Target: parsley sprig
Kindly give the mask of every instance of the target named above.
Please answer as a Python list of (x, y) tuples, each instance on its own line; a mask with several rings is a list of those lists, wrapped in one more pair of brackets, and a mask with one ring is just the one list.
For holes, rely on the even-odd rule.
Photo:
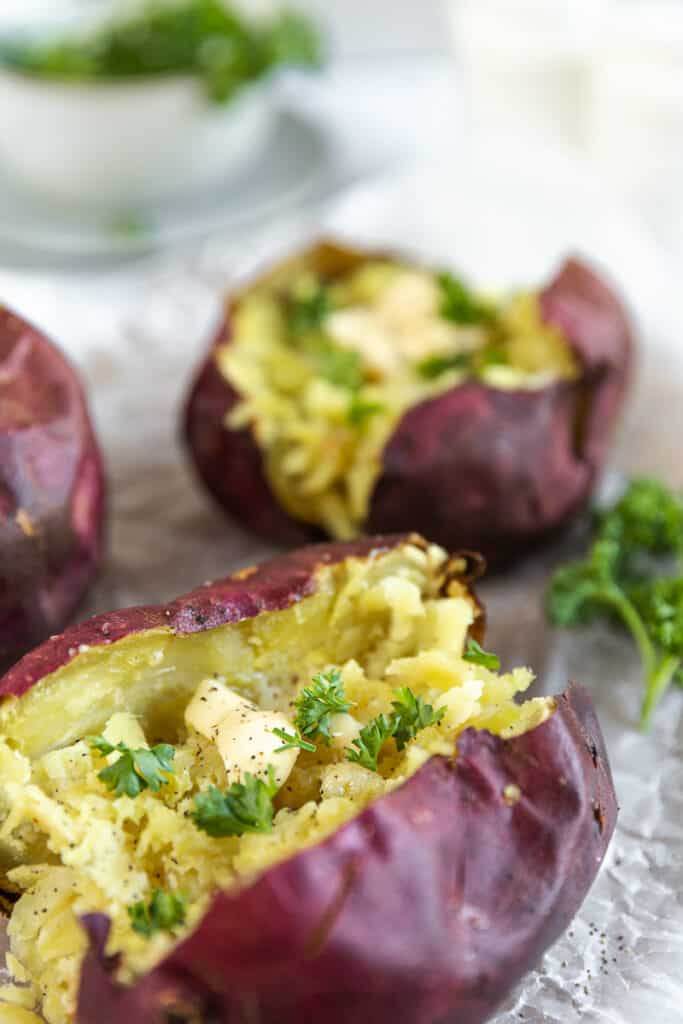
[(386, 741), (394, 735), (397, 725), (395, 716), (382, 713), (366, 724), (360, 731), (358, 736), (353, 741), (352, 747), (347, 750), (347, 761), (355, 762), (372, 771), (377, 771), (379, 754)]
[(315, 739), (321, 738), (328, 746), (331, 740), (330, 729), (331, 719), (334, 715), (348, 712), (352, 704), (347, 700), (340, 671), (334, 668), (326, 672), (320, 672), (314, 676), (311, 686), (305, 688), (295, 702), (297, 713), (295, 724), (299, 734), (305, 738)]
[(207, 791), (195, 795), (194, 808), (190, 815), (198, 829), (215, 838), (231, 836), (240, 836), (246, 833), (265, 833), (271, 831), (274, 814), (273, 799), (278, 790), (273, 765), (268, 767), (268, 777), (266, 781), (249, 773), (245, 773), (243, 782), (233, 783), (225, 792), (212, 785)]
[(347, 760), (357, 763), (370, 770), (377, 772), (379, 756), (385, 743), (393, 737), (400, 752), (422, 729), (436, 725), (441, 721), (445, 713), (445, 708), (435, 709), (406, 687), (401, 687), (395, 693), (395, 698), (392, 704), (393, 711), (389, 714), (383, 713), (375, 717), (363, 727), (351, 747), (347, 749)]
[(465, 653), (463, 655), (463, 660), (473, 664), (479, 665), (493, 671), (498, 671), (500, 668), (500, 658), (496, 655), (490, 652), (485, 651), (474, 638), (468, 636)]
[(470, 354), (461, 352), (445, 355), (441, 355), (429, 356), (420, 361), (416, 367), (418, 374), (425, 379), (430, 380), (436, 379), (446, 372), (452, 370), (466, 370), (471, 368), (472, 358)]
[(185, 922), (187, 907), (186, 897), (182, 893), (159, 890), (154, 890), (149, 904), (141, 901), (128, 908), (128, 913), (134, 931), (145, 936), (150, 937), (160, 931), (170, 931)]
[(436, 275), (441, 294), (440, 314), (444, 318), (462, 325), (486, 325), (494, 322), (496, 314), (493, 306), (479, 297), (459, 278), (448, 272), (443, 272)]
[(436, 710), (431, 705), (424, 702), (423, 698), (417, 696), (407, 687), (401, 687), (396, 691), (395, 699), (392, 703), (395, 726), (393, 734), (399, 751), (416, 736), (417, 732), (425, 728), (436, 725), (442, 720), (446, 709), (442, 707)]
[(316, 752), (316, 745), (304, 739), (297, 730), (295, 733), (288, 733), (285, 729), (275, 728), (271, 732), (283, 741), (283, 746), (277, 748), (273, 753), (279, 753), (291, 749), (298, 748), (305, 751), (312, 752)]
[(150, 749), (146, 748), (133, 749), (123, 743), (113, 745), (102, 736), (90, 736), (85, 738), (91, 748), (97, 750), (103, 757), (118, 751), (121, 755), (116, 761), (99, 772), (98, 777), (117, 797), (126, 796), (135, 798), (144, 790), (148, 788), (155, 792), (168, 782), (168, 775), (173, 773), (174, 748), (168, 744), (160, 744)]
[(289, 298), (287, 310), (287, 323), (290, 333), (297, 339), (311, 332), (322, 330), (326, 318), (332, 311), (333, 307), (329, 289), (323, 283), (315, 287), (304, 295), (294, 295)]
[(595, 537), (584, 559), (564, 566), (555, 572), (546, 597), (547, 614), (555, 625), (568, 628), (599, 621), (618, 621), (631, 633), (641, 656), (644, 679), (644, 694), (641, 712), (642, 729), (649, 728), (655, 708), (672, 681), (683, 683), (683, 501), (658, 480), (642, 478), (633, 481), (620, 500), (597, 514)]

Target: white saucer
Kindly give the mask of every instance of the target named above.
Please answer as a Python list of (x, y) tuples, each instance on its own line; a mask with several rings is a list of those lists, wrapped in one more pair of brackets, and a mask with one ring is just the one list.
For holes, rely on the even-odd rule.
[(0, 247), (75, 258), (85, 256), (117, 256), (142, 253), (175, 242), (219, 230), (226, 231), (262, 220), (295, 205), (310, 195), (330, 168), (332, 143), (322, 128), (311, 120), (288, 111), (280, 113), (270, 145), (254, 165), (227, 181), (222, 187), (181, 202), (150, 207), (140, 211), (121, 211), (117, 217), (104, 218), (99, 214), (59, 209), (45, 204), (18, 188), (0, 171)]

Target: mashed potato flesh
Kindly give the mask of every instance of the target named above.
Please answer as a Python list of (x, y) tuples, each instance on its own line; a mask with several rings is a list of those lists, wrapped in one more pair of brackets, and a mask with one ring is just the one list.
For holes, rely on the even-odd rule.
[(414, 405), (473, 377), (497, 389), (537, 389), (578, 375), (577, 362), (559, 331), (542, 321), (537, 294), (517, 294), (495, 303), (477, 295), (480, 313), (460, 314), (476, 322), (459, 323), (444, 316), (444, 292), (438, 274), (393, 262), (367, 262), (358, 269), (326, 281), (304, 262), (242, 295), (232, 313), (232, 340), (218, 351), (218, 366), (243, 398), (226, 422), (227, 429), (249, 428), (263, 453), (268, 480), (281, 503), (294, 518), (323, 528), (335, 538), (347, 539), (360, 533), (381, 465), (381, 452), (403, 414)]
[[(27, 725), (41, 689), (40, 710), (69, 708), (84, 686), (78, 661), (57, 672), (35, 691), (0, 710), (0, 862), (9, 887), (21, 894), (8, 924), (11, 949), (8, 966), (16, 984), (0, 991), (0, 1019), (23, 1024), (38, 1007), (50, 1024), (66, 1024), (74, 1019), (79, 971), (86, 944), (78, 916), (98, 910), (113, 920), (109, 951), (124, 953), (120, 978), (128, 982), (152, 966), (198, 921), (215, 891), (249, 883), (267, 868), (331, 834), (373, 800), (401, 785), (433, 755), (456, 756), (459, 732), (472, 725), (509, 738), (537, 726), (553, 712), (552, 702), (541, 698), (519, 705), (513, 699), (533, 681), (527, 668), (499, 675), (463, 658), (467, 633), (477, 610), (459, 583), (444, 584), (447, 560), (442, 550), (407, 544), (391, 552), (322, 569), (317, 593), (288, 609), (186, 639), (158, 634), (141, 658), (132, 638), (84, 656), (86, 677), (97, 655), (103, 694), (80, 737), (64, 745), (47, 743)], [(273, 724), (295, 722), (294, 701), (316, 672), (338, 668), (351, 709), (333, 719), (332, 743), (293, 755), (281, 777), (271, 831), (215, 839), (198, 829), (190, 815), (196, 795), (214, 785), (223, 791), (236, 772), (252, 771), (248, 742), (222, 746), (215, 740), (227, 712), (203, 718), (196, 707), (213, 682), (263, 724), (270, 715)], [(175, 745), (174, 771), (157, 793), (148, 788), (134, 798), (114, 795), (97, 776), (106, 761), (84, 738), (93, 731), (135, 749), (163, 742)], [(392, 738), (383, 746), (376, 772), (347, 760), (347, 750), (361, 727), (382, 712), (390, 713), (398, 686), (407, 688), (444, 713), (438, 724), (422, 729), (400, 752)], [(182, 893), (188, 903), (185, 923), (147, 937), (134, 931), (128, 909), (139, 901), (148, 901), (155, 889)], [(182, 658), (183, 647), (206, 644), (205, 658)], [(172, 679), (167, 691), (155, 688), (162, 679)], [(122, 659), (129, 662), (128, 678), (121, 670)]]

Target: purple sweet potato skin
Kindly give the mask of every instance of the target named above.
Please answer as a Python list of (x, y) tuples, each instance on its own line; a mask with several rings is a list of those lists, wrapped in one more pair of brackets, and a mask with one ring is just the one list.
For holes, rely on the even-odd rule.
[[(0, 679), (0, 701), (6, 697), (19, 697), (50, 674), (78, 657), (82, 645), (91, 648), (110, 644), (127, 636), (163, 628), (177, 635), (187, 635), (252, 618), (263, 612), (283, 610), (317, 590), (317, 571), (323, 566), (338, 563), (349, 557), (364, 557), (389, 550), (407, 541), (423, 546), (426, 542), (416, 534), (366, 538), (346, 543), (311, 545), (240, 571), (228, 578), (210, 582), (164, 605), (131, 607), (94, 617), (52, 637), (23, 658)], [(462, 581), (469, 583), (470, 578), (466, 571)]]
[[(578, 381), (557, 383), (542, 390), (503, 391), (470, 381), (408, 410), (384, 449), (382, 471), (376, 483), (364, 528), (367, 533), (416, 529), (449, 549), (465, 547), (481, 551), (493, 567), (509, 562), (564, 527), (586, 506), (603, 467), (613, 428), (623, 401), (632, 362), (633, 342), (628, 316), (617, 296), (588, 266), (571, 258), (539, 295), (543, 318), (562, 329), (584, 371)], [(186, 410), (185, 437), (201, 479), (220, 504), (243, 525), (271, 539), (293, 544), (320, 536), (320, 530), (290, 518), (279, 505), (266, 480), (261, 454), (249, 430), (231, 431), (225, 427), (225, 416), (240, 398), (216, 365), (216, 349), (231, 342), (230, 309), (194, 384)], [(321, 247), (328, 270), (333, 266), (328, 245)], [(367, 257), (352, 252), (358, 262)], [(342, 249), (340, 261), (350, 253)]]
[(81, 601), (99, 567), (102, 557), (105, 492), (102, 462), (78, 377), (63, 355), (39, 331), (5, 308), (0, 311), (0, 668), (51, 633), (63, 627)]
[[(272, 868), (241, 892), (217, 894), (198, 927), (156, 968), (130, 988), (118, 986), (103, 952), (108, 930), (108, 918), (94, 914), (83, 920), (92, 940), (82, 974), (77, 1024), (106, 1024), (187, 1021), (220, 1024), (298, 1024), (323, 1018), (330, 1024), (483, 1024), (561, 933), (578, 910), (602, 862), (616, 821), (616, 800), (599, 726), (586, 692), (575, 684), (557, 700), (557, 712), (539, 728), (509, 742), (471, 729), (460, 738), (458, 759), (434, 758), (398, 790), (376, 802), (325, 841)], [(509, 786), (519, 786), (520, 800), (510, 798)]]

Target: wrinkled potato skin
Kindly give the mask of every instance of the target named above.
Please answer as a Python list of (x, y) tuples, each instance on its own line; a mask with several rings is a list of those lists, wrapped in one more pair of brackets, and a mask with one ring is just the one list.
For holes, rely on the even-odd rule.
[[(116, 985), (104, 952), (109, 920), (100, 914), (83, 919), (92, 943), (83, 968), (78, 1024), (146, 1024), (150, 1021), (176, 1020), (230, 1024), (295, 1024), (322, 1019), (331, 1024), (480, 1024), (489, 1019), (511, 990), (569, 924), (586, 895), (606, 851), (616, 820), (616, 801), (600, 730), (586, 692), (574, 685), (559, 699), (556, 714), (536, 730), (508, 742), (471, 729), (462, 735), (458, 760), (435, 757), (396, 792), (381, 798), (323, 842), (276, 866), (240, 892), (218, 894), (197, 928), (159, 966), (130, 989)], [(503, 794), (508, 785), (517, 785), (523, 796), (512, 807)]]
[[(571, 258), (540, 294), (543, 319), (561, 328), (584, 372), (578, 381), (556, 383), (543, 390), (504, 391), (471, 381), (408, 409), (383, 451), (383, 468), (371, 498), (365, 529), (367, 533), (418, 530), (449, 549), (465, 547), (481, 551), (491, 567), (507, 563), (563, 528), (586, 506), (603, 465), (627, 385), (633, 354), (632, 332), (625, 309), (609, 287), (587, 266)], [(215, 350), (231, 338), (231, 305), (192, 389), (185, 416), (185, 438), (202, 481), (222, 506), (243, 525), (273, 540), (291, 544), (322, 537), (319, 529), (293, 520), (279, 505), (266, 480), (261, 453), (249, 430), (231, 431), (224, 426), (225, 418), (240, 397), (216, 367)], [(361, 263), (371, 255), (321, 242), (307, 258), (333, 276)]]
[[(558, 700), (555, 715), (535, 730), (509, 742), (470, 729), (460, 738), (458, 759), (434, 757), (398, 790), (376, 801), (324, 841), (274, 867), (238, 892), (217, 894), (200, 924), (159, 966), (128, 989), (117, 984), (113, 972), (117, 962), (103, 955), (110, 922), (101, 914), (83, 918), (92, 943), (83, 968), (76, 1024), (177, 1024), (298, 1024), (323, 1017), (331, 1024), (441, 1024), (478, 1024), (488, 1019), (511, 989), (564, 929), (578, 909), (599, 868), (615, 824), (616, 800), (600, 730), (586, 693), (576, 685)], [(45, 642), (0, 680), (0, 699), (19, 696), (61, 666), (80, 657), (80, 645), (105, 645), (129, 635), (163, 628), (184, 636), (288, 607), (316, 591), (320, 569), (345, 559), (383, 552), (408, 541), (424, 547), (421, 537), (402, 535), (303, 548), (198, 589), (164, 606), (127, 609), (95, 618)], [(456, 554), (443, 572), (443, 592), (454, 579), (469, 586), (483, 568), (477, 556)], [(471, 632), (483, 644), (483, 609)], [(518, 785), (522, 797), (515, 803), (504, 792), (509, 785)]]
[(28, 648), (64, 626), (80, 602), (99, 568), (103, 550), (104, 482), (102, 462), (78, 377), (63, 355), (42, 334), (7, 309), (0, 310), (0, 668), (11, 662)]

